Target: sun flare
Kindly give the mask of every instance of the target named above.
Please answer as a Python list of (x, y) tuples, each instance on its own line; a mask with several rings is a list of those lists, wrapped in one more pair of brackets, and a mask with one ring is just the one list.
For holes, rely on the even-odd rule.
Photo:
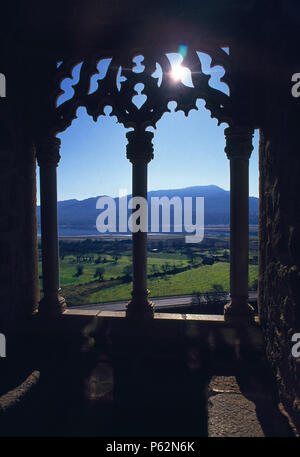
[(184, 67), (181, 66), (181, 64), (177, 64), (173, 66), (171, 74), (173, 79), (176, 81), (182, 80), (185, 74), (185, 71)]

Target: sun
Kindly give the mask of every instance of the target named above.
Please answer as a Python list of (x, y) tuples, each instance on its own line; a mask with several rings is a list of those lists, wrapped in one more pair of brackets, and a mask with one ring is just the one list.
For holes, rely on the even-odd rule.
[(185, 68), (180, 65), (182, 64), (177, 64), (173, 66), (171, 73), (172, 78), (176, 81), (182, 80), (182, 79), (185, 75)]

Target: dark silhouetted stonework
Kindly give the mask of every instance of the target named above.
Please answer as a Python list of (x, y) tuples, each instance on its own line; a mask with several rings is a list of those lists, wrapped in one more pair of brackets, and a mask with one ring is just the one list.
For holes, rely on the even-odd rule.
[[(84, 411), (85, 403), (77, 403), (90, 371), (92, 387), (97, 371), (92, 367), (99, 359), (99, 344), (87, 355), (88, 349), (82, 349), (83, 327), (67, 314), (56, 320), (44, 319), (40, 312), (32, 319), (20, 320), (33, 314), (37, 307), (39, 298), (37, 249), (35, 151), (34, 146), (40, 140), (66, 128), (75, 117), (76, 111), (88, 86), (78, 86), (76, 104), (67, 105), (64, 118), (55, 108), (55, 98), (59, 93), (60, 78), (68, 77), (75, 62), (88, 61), (84, 79), (93, 72), (96, 56), (129, 56), (136, 48), (154, 51), (153, 62), (157, 61), (156, 55), (177, 49), (181, 39), (191, 43), (188, 48), (215, 50), (215, 46), (230, 46), (230, 55), (219, 48), (212, 65), (228, 63), (231, 103), (215, 103), (216, 95), (212, 97), (212, 109), (218, 113), (228, 112), (225, 120), (235, 127), (261, 130), (260, 155), (260, 203), (259, 312), (266, 353), (275, 374), (281, 401), (300, 433), (300, 359), (292, 356), (292, 335), (300, 332), (300, 99), (291, 96), (292, 74), (300, 72), (299, 33), (300, 6), (298, 0), (278, 0), (274, 2), (257, 0), (196, 2), (132, 0), (130, 8), (122, 1), (95, 0), (88, 2), (59, 1), (6, 3), (1, 10), (0, 47), (0, 72), (7, 77), (7, 98), (0, 101), (0, 333), (7, 324), (20, 330), (8, 334), (9, 351), (14, 348), (7, 360), (12, 371), (1, 369), (12, 378), (6, 384), (1, 373), (0, 391), (18, 384), (15, 371), (19, 371), (20, 384), (38, 367), (41, 373), (41, 384), (35, 402), (38, 414), (28, 409), (36, 422), (28, 421), (27, 409), (20, 419), (22, 433), (25, 425), (38, 424), (41, 412), (44, 423), (40, 433), (49, 432), (48, 407), (52, 408), (53, 425), (60, 418), (57, 429), (52, 430), (53, 436), (65, 432), (64, 412), (72, 423), (72, 433), (77, 422), (73, 413)], [(115, 329), (105, 328), (105, 317), (101, 316), (98, 321), (112, 338), (112, 358), (116, 368), (114, 392), (121, 433), (129, 418), (129, 437), (135, 431), (141, 414), (145, 421), (141, 436), (159, 419), (161, 427), (151, 429), (156, 437), (165, 429), (167, 435), (199, 435), (199, 413), (204, 418), (202, 433), (207, 434), (205, 397), (198, 396), (202, 386), (206, 385), (217, 353), (209, 351), (210, 335), (216, 338), (215, 347), (222, 349), (220, 358), (227, 371), (231, 359), (235, 371), (241, 368), (240, 348), (225, 350), (219, 332), (209, 333), (214, 327), (204, 321), (208, 334), (202, 333), (201, 322), (177, 328), (178, 315), (170, 319), (171, 339), (166, 331), (166, 319), (157, 320), (159, 326), (144, 334), (137, 325), (138, 337), (133, 339), (130, 319), (118, 319)], [(255, 349), (246, 327), (235, 326), (234, 331), (243, 335), (251, 347), (251, 356)], [(227, 399), (215, 397), (222, 422), (226, 415)], [(250, 378), (253, 373), (260, 374), (263, 365), (256, 363), (241, 370)], [(74, 430), (79, 433), (92, 433), (83, 421)], [(97, 100), (89, 106), (94, 115), (101, 114)], [(171, 416), (176, 418), (174, 428), (165, 428)], [(14, 417), (8, 427), (10, 435), (15, 433)], [(106, 382), (110, 383), (110, 373), (103, 361), (102, 372), (108, 372)], [(56, 63), (61, 61), (66, 68), (57, 72)], [(88, 425), (98, 426), (96, 413)], [(135, 394), (136, 414), (132, 413), (132, 399)], [(186, 108), (187, 113), (195, 103), (194, 96)], [(90, 332), (96, 326), (97, 318), (89, 324)], [(160, 414), (157, 405), (169, 413), (165, 416)], [(101, 404), (101, 413), (107, 427), (106, 415)], [(191, 376), (186, 376), (189, 357)], [(156, 402), (151, 404), (149, 392), (153, 394)], [(244, 401), (240, 410), (249, 407)], [(172, 412), (180, 415), (180, 423)], [(195, 357), (198, 352), (205, 360)], [(191, 415), (191, 405), (196, 416)]]
[(1, 329), (30, 314), (36, 309), (39, 296), (39, 285), (37, 264), (36, 211), (36, 198), (35, 155), (33, 145), (28, 138), (25, 126), (20, 118), (24, 113), (19, 105), (19, 109), (12, 117), (4, 101), (1, 106), (0, 149), (0, 168), (1, 184), (0, 207), (0, 322)]
[(299, 124), (300, 99), (293, 99), (288, 92), (291, 86), (286, 77), (285, 88), (286, 100), (280, 104), (281, 110), (275, 109), (273, 105), (276, 94), (276, 84), (269, 107), (266, 111), (266, 118), (264, 130), (260, 143), (260, 249), (259, 272), (259, 301), (261, 322), (265, 337), (266, 352), (275, 373), (281, 400), (285, 408), (298, 428), (300, 428), (300, 357), (296, 358), (292, 356), (291, 349), (294, 344), (291, 340), (293, 333), (300, 333), (300, 205), (299, 198), (300, 160), (299, 147), (300, 141)]

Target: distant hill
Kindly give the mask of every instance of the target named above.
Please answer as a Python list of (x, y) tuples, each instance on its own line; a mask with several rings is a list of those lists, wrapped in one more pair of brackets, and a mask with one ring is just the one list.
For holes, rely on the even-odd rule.
[[(183, 201), (183, 197), (204, 197), (204, 218), (205, 226), (210, 225), (229, 225), (230, 217), (230, 192), (223, 189), (215, 185), (207, 186), (196, 186), (179, 189), (175, 189), (152, 191), (148, 192), (148, 201), (150, 202), (151, 197), (160, 197), (165, 196), (169, 198), (176, 196), (180, 197)], [(58, 202), (58, 211), (60, 232), (67, 234), (70, 230), (70, 235), (77, 231), (88, 234), (95, 232), (98, 233), (96, 229), (96, 220), (101, 210), (96, 209), (96, 203), (99, 197), (93, 197), (81, 201), (74, 199), (62, 201)], [(254, 225), (258, 223), (259, 199), (255, 197), (249, 197), (249, 223)], [(38, 224), (40, 224), (40, 206), (37, 210)], [(115, 198), (117, 209), (119, 197)], [(128, 210), (129, 215), (132, 210)], [(128, 195), (128, 199), (132, 196)]]

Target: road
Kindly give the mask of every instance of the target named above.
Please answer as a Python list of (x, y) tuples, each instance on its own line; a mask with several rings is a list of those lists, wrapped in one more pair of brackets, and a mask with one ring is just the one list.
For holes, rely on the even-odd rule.
[[(155, 309), (159, 309), (171, 307), (179, 307), (191, 304), (192, 295), (176, 295), (178, 296), (158, 297), (149, 298), (155, 303)], [(103, 311), (124, 311), (128, 301), (118, 301), (103, 303), (87, 305), (77, 306), (72, 307), (72, 309), (89, 309)], [(257, 297), (257, 291), (249, 291), (249, 300), (255, 300)], [(229, 293), (227, 297), (229, 301)], [(203, 296), (206, 294), (200, 294)]]

